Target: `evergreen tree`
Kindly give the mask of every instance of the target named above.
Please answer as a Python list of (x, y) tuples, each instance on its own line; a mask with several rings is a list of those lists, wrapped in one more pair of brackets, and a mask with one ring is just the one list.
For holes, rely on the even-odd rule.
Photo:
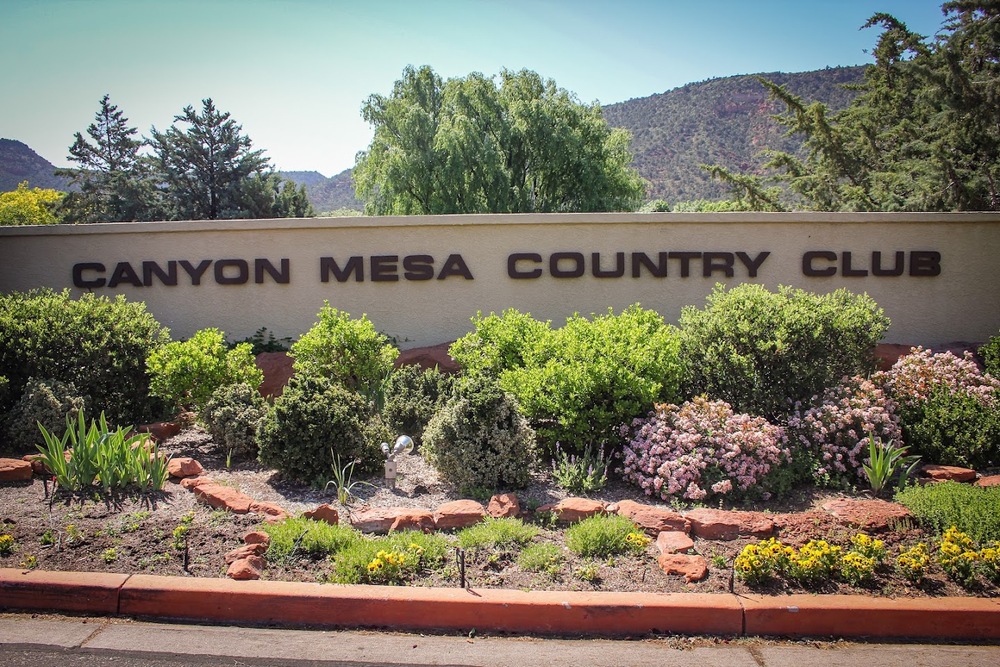
[(363, 117), (376, 128), (369, 150), (359, 153), (354, 173), (358, 198), (364, 201), (366, 214), (494, 213), (634, 210), (644, 195), (644, 184), (630, 167), (629, 132), (608, 127), (597, 104), (585, 106), (571, 94), (531, 71), (503, 72), (495, 80), (477, 73), (444, 81), (427, 66), (419, 68), (407, 67), (390, 96), (372, 95), (362, 107)]
[(162, 133), (153, 128), (150, 143), (154, 152), (153, 160), (157, 179), (165, 190), (173, 219), (219, 219), (249, 217), (249, 211), (244, 199), (247, 178), (269, 174), (268, 161), (261, 150), (252, 150), (252, 143), (228, 112), (218, 112), (211, 98), (203, 100), (202, 112), (197, 114), (192, 106), (188, 106), (174, 120), (188, 125), (184, 132), (173, 125)]
[(264, 174), (257, 174), (243, 181), (242, 186), (241, 201), (248, 218), (290, 218), (315, 217), (315, 212), (307, 197), (305, 187), (272, 172)]
[(140, 154), (143, 141), (137, 135), (136, 128), (128, 126), (128, 120), (106, 94), (101, 100), (94, 122), (87, 128), (88, 140), (79, 132), (75, 134), (75, 141), (69, 148), (69, 160), (79, 165), (78, 168), (56, 170), (56, 175), (69, 177), (71, 184), (80, 187), (64, 200), (62, 206), (63, 214), (68, 222), (97, 222), (142, 221), (156, 219), (161, 213), (157, 204), (157, 193), (151, 181), (148, 165)]

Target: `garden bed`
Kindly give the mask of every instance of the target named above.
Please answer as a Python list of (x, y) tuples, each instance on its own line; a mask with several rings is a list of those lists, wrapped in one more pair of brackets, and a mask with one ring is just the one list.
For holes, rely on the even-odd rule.
[[(810, 539), (821, 539), (848, 549), (851, 537), (865, 531), (885, 542), (889, 557), (869, 585), (853, 585), (834, 576), (804, 586), (781, 578), (751, 587), (734, 574), (734, 561), (745, 545), (757, 543), (759, 538), (747, 535), (732, 540), (694, 539), (694, 552), (708, 562), (708, 575), (690, 584), (683, 576), (665, 574), (658, 563), (659, 551), (652, 540), (641, 553), (598, 558), (578, 556), (566, 547), (566, 527), (533, 510), (563, 500), (568, 494), (553, 483), (548, 474), (537, 473), (528, 488), (516, 491), (525, 522), (538, 528), (532, 543), (553, 543), (560, 557), (543, 571), (528, 571), (518, 564), (519, 549), (465, 548), (465, 584), (472, 588), (551, 590), (734, 593), (824, 592), (899, 597), (932, 596), (1000, 596), (997, 587), (980, 578), (971, 585), (960, 586), (935, 565), (918, 586), (900, 575), (891, 564), (901, 549), (936, 539), (911, 521), (868, 515), (864, 526), (822, 508), (836, 498), (867, 498), (864, 494), (837, 493), (802, 487), (785, 498), (734, 508), (765, 513), (776, 525), (776, 537), (785, 545), (800, 547)], [(0, 567), (207, 577), (224, 577), (227, 569), (226, 554), (243, 544), (243, 534), (265, 525), (260, 515), (232, 513), (205, 505), (173, 478), (160, 493), (107, 497), (97, 494), (51, 494), (51, 485), (38, 475), (31, 481), (0, 485), (0, 532), (11, 535), (15, 543), (9, 554), (0, 555)], [(400, 477), (395, 491), (385, 488), (380, 479), (367, 480), (373, 485), (355, 487), (355, 497), (347, 506), (338, 504), (335, 493), (283, 482), (276, 473), (255, 462), (225, 462), (204, 432), (194, 427), (164, 442), (163, 450), (176, 457), (191, 456), (202, 462), (209, 477), (262, 502), (275, 503), (294, 516), (326, 502), (338, 509), (341, 518), (355, 516), (366, 508), (405, 507), (428, 510), (462, 497), (417, 455), (400, 458)], [(336, 581), (336, 574), (332, 560), (295, 554), (279, 562), (269, 558), (263, 579), (290, 581)], [(457, 535), (445, 532), (448, 544), (442, 564), (423, 569), (408, 585), (454, 587), (462, 584)], [(628, 499), (665, 507), (633, 486), (614, 480), (592, 498), (609, 504)]]

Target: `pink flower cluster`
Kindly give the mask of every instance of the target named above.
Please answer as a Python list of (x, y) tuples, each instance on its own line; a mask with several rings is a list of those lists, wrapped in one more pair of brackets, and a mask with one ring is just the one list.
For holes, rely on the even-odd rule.
[(857, 376), (843, 379), (840, 385), (829, 388), (805, 404), (798, 402), (788, 419), (784, 434), (783, 444), (794, 452), (803, 452), (810, 461), (812, 475), (819, 485), (828, 485), (843, 482), (854, 484), (865, 474), (862, 467), (868, 450), (868, 436), (872, 434), (886, 444), (890, 441), (900, 443), (901, 432), (893, 403), (875, 382)]
[(876, 380), (882, 383), (886, 391), (901, 407), (913, 407), (927, 400), (935, 390), (960, 391), (966, 392), (976, 397), (986, 406), (992, 405), (996, 395), (1000, 393), (1000, 380), (981, 372), (971, 352), (966, 351), (962, 359), (950, 352), (935, 354), (921, 347), (912, 348), (911, 353), (900, 358), (889, 371), (877, 374)]
[(744, 414), (734, 414), (728, 403), (699, 397), (680, 406), (668, 404), (657, 405), (647, 418), (634, 420), (631, 428), (623, 426), (623, 434), (632, 438), (624, 448), (623, 471), (625, 479), (638, 485), (648, 495), (656, 495), (665, 500), (676, 498), (700, 501), (714, 495), (742, 496), (759, 485), (765, 476), (776, 466), (788, 460), (788, 451), (780, 446), (782, 428), (768, 423), (765, 419)]

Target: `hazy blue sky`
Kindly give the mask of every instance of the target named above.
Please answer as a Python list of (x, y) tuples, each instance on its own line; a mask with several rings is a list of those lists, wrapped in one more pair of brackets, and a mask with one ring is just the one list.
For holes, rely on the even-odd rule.
[(443, 78), (529, 68), (576, 94), (581, 101), (608, 104), (662, 92), (695, 81), (738, 74), (777, 71), (791, 72), (871, 62), (865, 50), (875, 45), (876, 30), (857, 30), (875, 11), (890, 12), (920, 34), (936, 34), (943, 20), (938, 0), (426, 0), (0, 0), (0, 137), (23, 141), (56, 165), (63, 165), (75, 131), (85, 131), (106, 92), (142, 134), (169, 126), (182, 108), (210, 97), (241, 124), (257, 148), (264, 148), (278, 169), (317, 170), (328, 176), (353, 166), (355, 153), (368, 145), (372, 132), (359, 115), (361, 104), (372, 92), (388, 93), (406, 65), (431, 65)]

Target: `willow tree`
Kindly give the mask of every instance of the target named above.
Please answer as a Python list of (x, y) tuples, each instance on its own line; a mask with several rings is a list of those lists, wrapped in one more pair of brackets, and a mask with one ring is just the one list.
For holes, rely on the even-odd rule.
[(366, 214), (414, 214), (568, 212), (634, 210), (644, 195), (643, 181), (630, 166), (630, 133), (608, 127), (598, 104), (582, 105), (573, 94), (530, 71), (504, 71), (492, 78), (477, 73), (444, 81), (429, 67), (406, 68), (389, 96), (373, 95), (362, 106), (362, 115), (376, 130), (368, 150), (359, 153), (353, 174), (358, 198), (364, 202)]

